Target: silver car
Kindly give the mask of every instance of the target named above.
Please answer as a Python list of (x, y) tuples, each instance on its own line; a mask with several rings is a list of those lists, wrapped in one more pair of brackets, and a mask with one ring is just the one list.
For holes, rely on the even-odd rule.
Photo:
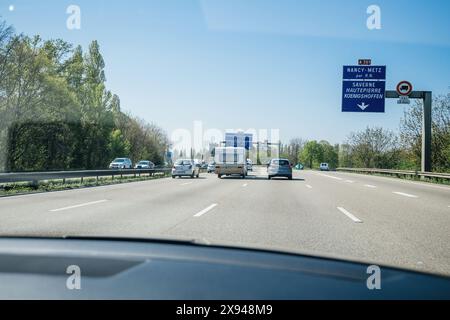
[(172, 169), (172, 178), (187, 176), (194, 178), (194, 177), (199, 178), (200, 174), (200, 165), (195, 163), (193, 160), (187, 159), (180, 159), (175, 162), (175, 163)]
[(248, 158), (246, 162), (247, 170), (248, 171), (253, 171), (253, 162), (249, 159)]
[(133, 168), (132, 163), (132, 161), (128, 158), (116, 158), (110, 163), (109, 168), (112, 169), (131, 169)]
[(269, 180), (275, 177), (285, 177), (291, 180), (293, 179), (292, 172), (292, 166), (289, 161), (290, 160), (284, 159), (273, 159), (268, 165), (268, 176)]
[(207, 173), (214, 173), (215, 171), (215, 164), (216, 166), (215, 162), (210, 162), (207, 167)]
[(145, 160), (141, 160), (143, 161), (139, 161), (135, 166), (135, 169), (154, 169), (155, 165), (151, 161)]

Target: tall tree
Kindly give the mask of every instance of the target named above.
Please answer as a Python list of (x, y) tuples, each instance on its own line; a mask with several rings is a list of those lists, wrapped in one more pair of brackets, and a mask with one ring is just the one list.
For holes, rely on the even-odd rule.
[(301, 153), (300, 157), (305, 164), (310, 168), (314, 168), (315, 165), (323, 159), (323, 149), (321, 145), (316, 141), (310, 141), (305, 144), (305, 145)]
[(29, 37), (22, 35), (15, 35), (12, 29), (0, 20), (0, 121), (0, 171), (18, 171), (64, 169), (93, 169), (106, 167), (113, 156), (128, 156), (136, 160), (149, 159), (159, 164), (163, 163), (168, 143), (167, 135), (157, 126), (121, 112), (120, 98), (106, 89), (105, 65), (98, 42), (94, 41), (89, 45), (88, 53), (83, 53), (82, 47), (73, 48), (70, 44), (60, 40), (43, 41), (39, 36)]
[[(432, 120), (432, 164), (435, 171), (450, 171), (450, 159), (449, 155), (450, 145), (450, 98), (447, 96), (438, 96), (433, 99)], [(423, 111), (423, 106), (422, 102), (417, 102), (406, 110), (402, 119), (400, 127), (401, 136), (401, 140), (406, 151), (410, 153), (417, 168), (420, 168), (421, 156), (422, 117)]]
[(351, 147), (352, 161), (355, 166), (369, 168), (394, 168), (398, 164), (399, 158), (399, 145), (397, 136), (392, 131), (384, 129), (380, 127), (367, 127), (364, 131), (350, 133), (346, 143)]
[(334, 169), (338, 167), (339, 163), (339, 154), (338, 156), (339, 145), (332, 146), (328, 141), (320, 141), (319, 144), (321, 145), (322, 151), (322, 157), (319, 162), (324, 162), (329, 164), (329, 167)]

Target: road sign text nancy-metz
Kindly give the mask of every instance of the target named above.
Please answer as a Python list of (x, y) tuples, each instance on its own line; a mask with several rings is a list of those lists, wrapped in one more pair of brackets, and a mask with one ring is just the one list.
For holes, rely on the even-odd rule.
[(346, 80), (386, 80), (386, 66), (344, 66), (344, 74), (343, 79)]

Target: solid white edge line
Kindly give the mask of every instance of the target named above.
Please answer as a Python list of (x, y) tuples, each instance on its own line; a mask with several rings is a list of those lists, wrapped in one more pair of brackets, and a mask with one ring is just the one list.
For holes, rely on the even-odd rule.
[(413, 195), (401, 192), (392, 192), (395, 194), (406, 197), (411, 198), (418, 198), (418, 196)]
[(200, 217), (208, 212), (217, 206), (218, 204), (214, 203), (216, 204), (213, 204), (206, 208), (194, 215), (194, 217)]
[(87, 206), (92, 205), (93, 205), (105, 202), (109, 200), (98, 200), (100, 201), (95, 201), (81, 204), (72, 206), (70, 206), (62, 208), (50, 210), (50, 212), (56, 212), (68, 210), (78, 208)]
[(345, 209), (341, 207), (337, 207), (337, 209), (347, 216), (349, 218), (355, 222), (356, 223), (362, 223), (362, 220), (359, 219), (355, 216), (349, 212)]

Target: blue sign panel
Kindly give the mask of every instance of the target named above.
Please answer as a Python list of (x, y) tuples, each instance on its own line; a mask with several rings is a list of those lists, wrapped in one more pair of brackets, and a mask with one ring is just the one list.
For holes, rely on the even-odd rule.
[(386, 68), (385, 66), (344, 66), (343, 79), (342, 110), (344, 112), (368, 112), (381, 113), (385, 112)]
[(344, 66), (343, 73), (343, 80), (386, 80), (386, 66)]
[(344, 81), (343, 88), (343, 93), (342, 112), (374, 112), (383, 113), (385, 110), (385, 91), (386, 85), (385, 81)]

